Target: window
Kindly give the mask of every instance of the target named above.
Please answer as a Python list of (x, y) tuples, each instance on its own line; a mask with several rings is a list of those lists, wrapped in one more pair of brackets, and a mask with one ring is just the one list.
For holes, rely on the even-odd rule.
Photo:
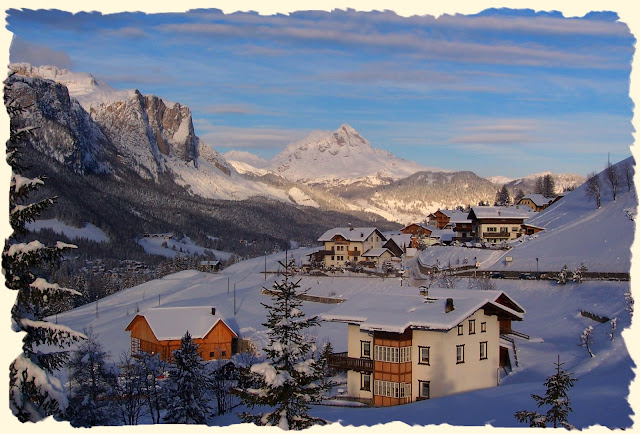
[(394, 347), (380, 346), (376, 345), (374, 348), (374, 357), (376, 361), (390, 362), (395, 363), (402, 363), (411, 361), (411, 347), (400, 347), (402, 348)]
[(469, 320), (469, 334), (475, 334), (475, 320)]
[(221, 357), (226, 357), (226, 351), (221, 351)]
[(361, 358), (371, 358), (371, 342), (369, 341), (361, 341)]
[(336, 259), (335, 258), (334, 256), (331, 256), (331, 259), (332, 261)]
[(497, 232), (497, 228), (495, 227), (487, 227), (487, 232)]
[(512, 227), (512, 231), (515, 232), (516, 232), (520, 229), (517, 227)]
[(487, 343), (486, 341), (484, 342), (480, 342), (480, 360), (484, 360), (488, 358), (487, 353)]
[(486, 326), (486, 322), (481, 322), (481, 333), (482, 333), (486, 332), (487, 328)]
[(464, 325), (460, 324), (457, 327), (457, 334), (459, 335), (463, 335), (463, 326)]
[(430, 381), (425, 381), (419, 380), (419, 397), (425, 399), (429, 399), (430, 397)]
[(456, 346), (457, 350), (457, 364), (465, 363), (464, 362), (464, 345), (458, 345)]
[(213, 358), (214, 356), (215, 358), (215, 353), (213, 350), (211, 353), (210, 351), (209, 357)]
[(369, 391), (371, 391), (371, 374), (361, 373), (361, 383), (360, 390)]
[(408, 383), (401, 383), (379, 380), (374, 380), (374, 395), (384, 396), (394, 398), (403, 398), (411, 396), (411, 385)]
[(425, 347), (419, 346), (419, 357), (418, 364), (429, 365), (430, 365), (430, 347)]

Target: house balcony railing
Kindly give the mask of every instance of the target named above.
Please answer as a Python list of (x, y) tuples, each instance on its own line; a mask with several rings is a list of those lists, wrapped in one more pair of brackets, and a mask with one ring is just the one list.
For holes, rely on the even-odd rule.
[(508, 340), (512, 340), (512, 338), (509, 338), (505, 335), (511, 335), (519, 337), (523, 339), (530, 340), (530, 336), (526, 334), (517, 331), (509, 328), (509, 329), (502, 327), (500, 329), (500, 333), (501, 337), (505, 338)]
[(356, 257), (357, 256), (361, 256), (362, 252), (357, 250), (347, 251), (348, 256), (352, 256)]
[(342, 353), (333, 353), (328, 358), (328, 364), (330, 368), (337, 370), (353, 370), (363, 372), (373, 372), (374, 368), (374, 363), (372, 359), (365, 359), (349, 357), (347, 355), (347, 351)]
[(511, 234), (510, 232), (504, 232), (500, 231), (502, 232), (483, 232), (483, 238), (510, 238)]

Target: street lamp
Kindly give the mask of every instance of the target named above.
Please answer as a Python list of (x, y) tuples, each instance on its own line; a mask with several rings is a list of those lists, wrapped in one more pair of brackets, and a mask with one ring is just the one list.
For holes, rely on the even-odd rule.
[(534, 258), (536, 259), (536, 278), (539, 278), (539, 259), (538, 257)]

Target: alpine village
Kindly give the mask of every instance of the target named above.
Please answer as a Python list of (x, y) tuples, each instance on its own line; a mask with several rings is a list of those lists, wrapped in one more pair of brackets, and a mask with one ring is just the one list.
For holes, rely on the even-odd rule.
[(637, 205), (634, 157), (614, 161), (605, 155), (589, 174), (558, 173), (531, 165), (535, 174), (519, 178), (483, 178), (471, 171), (430, 168), (376, 147), (346, 122), (333, 131), (314, 131), (302, 140), (282, 144), (281, 152), (269, 161), (243, 151), (220, 153), (196, 134), (201, 124), (188, 106), (136, 90), (116, 89), (90, 73), (55, 66), (13, 62), (4, 81), (4, 102), (10, 121), (6, 150), (10, 169), (9, 224), (1, 262), (7, 288), (12, 289), (9, 400), (11, 425), (19, 429), (45, 419), (65, 429), (111, 425), (195, 424), (214, 426), (277, 426), (286, 430), (402, 423), (415, 430), (439, 424), (500, 427), (631, 428), (634, 412), (628, 399), (635, 366), (627, 347), (633, 309), (630, 274)]

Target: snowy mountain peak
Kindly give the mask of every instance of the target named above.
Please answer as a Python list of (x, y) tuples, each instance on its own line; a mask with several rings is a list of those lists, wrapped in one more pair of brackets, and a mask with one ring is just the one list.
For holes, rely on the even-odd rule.
[(425, 168), (416, 163), (402, 159), (385, 150), (375, 148), (352, 127), (347, 124), (342, 124), (338, 129), (332, 132), (324, 131), (314, 131), (303, 140), (290, 144), (279, 154), (271, 160), (271, 169), (287, 179), (341, 183), (351, 181), (362, 181), (379, 184), (384, 180), (391, 180), (408, 176)]
[(91, 106), (110, 103), (117, 101), (125, 101), (135, 96), (135, 90), (117, 90), (102, 81), (97, 79), (89, 73), (75, 72), (53, 66), (33, 66), (27, 63), (15, 63), (10, 65), (10, 69), (20, 75), (51, 80), (61, 84), (67, 87), (70, 96), (76, 99), (82, 106), (85, 110), (90, 111)]

